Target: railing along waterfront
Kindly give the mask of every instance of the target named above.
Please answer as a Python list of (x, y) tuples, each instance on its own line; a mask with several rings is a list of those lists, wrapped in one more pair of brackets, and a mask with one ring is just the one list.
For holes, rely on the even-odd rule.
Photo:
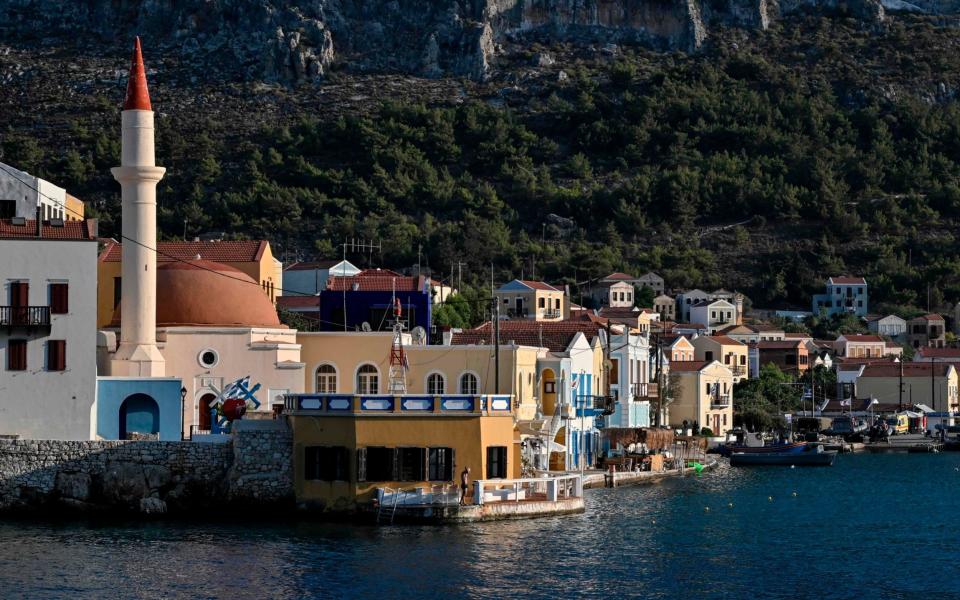
[(456, 415), (473, 414), (489, 416), (511, 416), (514, 409), (511, 395), (479, 395), (447, 394), (434, 396), (425, 394), (391, 395), (384, 394), (368, 395), (346, 394), (289, 394), (284, 397), (284, 411), (288, 414), (347, 416), (360, 414), (381, 415), (431, 415)]
[(583, 484), (582, 477), (578, 474), (570, 474), (539, 478), (475, 480), (474, 482), (472, 503), (478, 505), (502, 502), (541, 501), (555, 502), (565, 499), (583, 496)]

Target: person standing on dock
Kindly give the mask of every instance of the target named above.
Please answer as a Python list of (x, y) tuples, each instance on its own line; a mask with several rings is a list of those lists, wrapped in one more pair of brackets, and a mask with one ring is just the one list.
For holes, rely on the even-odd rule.
[(465, 505), (466, 498), (469, 485), (470, 468), (466, 466), (460, 475), (460, 485), (461, 491), (460, 500), (459, 504), (462, 506)]

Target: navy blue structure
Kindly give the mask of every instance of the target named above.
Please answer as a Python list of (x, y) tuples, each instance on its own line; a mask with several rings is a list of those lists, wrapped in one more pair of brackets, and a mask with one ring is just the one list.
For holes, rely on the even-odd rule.
[[(419, 291), (375, 291), (353, 290), (344, 291), (324, 290), (319, 294), (320, 320), (319, 326), (322, 331), (342, 331), (345, 317), (347, 330), (359, 330), (366, 321), (373, 331), (390, 331), (394, 296), (400, 299), (408, 330), (420, 325), (429, 333), (432, 320), (432, 299), (429, 284), (424, 281), (424, 288)], [(346, 315), (343, 309), (346, 300)]]

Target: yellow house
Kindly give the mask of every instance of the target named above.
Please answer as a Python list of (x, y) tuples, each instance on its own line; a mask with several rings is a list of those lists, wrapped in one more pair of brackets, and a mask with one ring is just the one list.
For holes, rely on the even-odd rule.
[(460, 474), (465, 467), (470, 469), (470, 480), (519, 478), (520, 472), (520, 443), (514, 428), (515, 411), (509, 396), (364, 396), (345, 394), (341, 395), (290, 396), (286, 410), (293, 433), (294, 490), (297, 501), (301, 507), (334, 512), (349, 512), (373, 503), (379, 489), (403, 490), (436, 498), (436, 494), (456, 497)]
[(514, 280), (498, 288), (494, 294), (500, 306), (500, 314), (511, 319), (529, 319), (539, 321), (559, 321), (569, 318), (569, 306), (563, 290), (543, 282), (523, 280)]
[(65, 204), (66, 208), (64, 212), (64, 219), (67, 220), (80, 221), (84, 220), (85, 208), (83, 201), (67, 193), (65, 196)]
[(686, 336), (678, 335), (671, 341), (665, 336), (662, 343), (668, 347), (667, 355), (670, 362), (683, 362), (695, 360), (695, 347)]
[(710, 361), (717, 360), (730, 369), (734, 379), (734, 383), (738, 383), (742, 379), (747, 377), (748, 353), (748, 346), (730, 337), (723, 335), (714, 336), (700, 336), (691, 341), (695, 349), (694, 361)]
[[(274, 258), (269, 242), (263, 240), (257, 241), (200, 241), (186, 242), (176, 241), (158, 242), (157, 265), (175, 261), (192, 261), (198, 257), (235, 268), (248, 275), (259, 283), (265, 294), (275, 303), (282, 290), (282, 264)], [(101, 251), (98, 260), (97, 311), (97, 328), (107, 327), (113, 318), (115, 308), (119, 305), (121, 293), (122, 248), (120, 243), (110, 239)]]
[(715, 435), (724, 436), (733, 424), (733, 392), (734, 378), (730, 369), (717, 360), (705, 361), (673, 362), (670, 366), (670, 372), (678, 378), (678, 390), (669, 410), (671, 426), (676, 428), (691, 427), (696, 424), (697, 428), (709, 427)]

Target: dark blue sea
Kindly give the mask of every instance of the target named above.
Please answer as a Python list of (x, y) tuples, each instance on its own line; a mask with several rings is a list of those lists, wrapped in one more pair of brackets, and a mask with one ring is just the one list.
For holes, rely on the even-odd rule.
[(960, 454), (933, 455), (842, 455), (833, 468), (719, 469), (710, 473), (639, 487), (588, 491), (586, 514), (579, 516), (449, 527), (417, 526), (372, 527), (343, 524), (242, 522), (206, 524), (175, 522), (137, 524), (0, 522), (0, 597), (5, 598), (461, 598), (792, 598), (960, 598)]

